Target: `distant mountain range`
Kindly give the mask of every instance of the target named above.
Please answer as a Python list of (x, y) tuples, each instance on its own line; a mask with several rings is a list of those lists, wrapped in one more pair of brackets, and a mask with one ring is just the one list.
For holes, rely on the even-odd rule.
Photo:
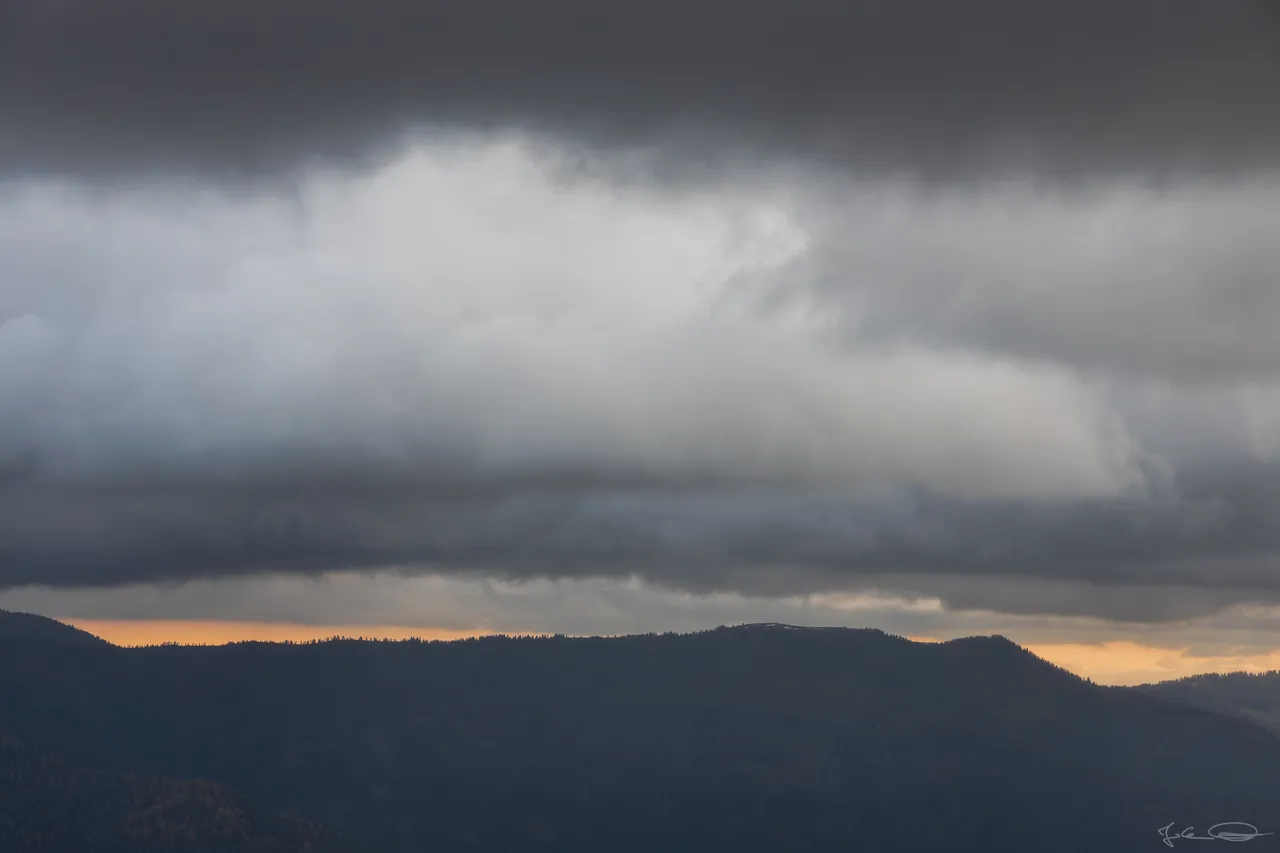
[(1240, 673), (1199, 675), (1161, 683), (1141, 686), (1135, 689), (1153, 696), (1249, 720), (1280, 734), (1280, 670), (1258, 674)]
[[(42, 774), (38, 786), (13, 775), (47, 825), (96, 827), (130, 812), (109, 794), (84, 798), (64, 793), (94, 779), (201, 779), (216, 783), (108, 783), (138, 810), (170, 808), (194, 827), (216, 827), (224, 799), (251, 815), (241, 848), (216, 847), (226, 836), (162, 850), (317, 850), (341, 834), (379, 851), (608, 851), (826, 851), (1002, 853), (1161, 850), (1198, 843), (1161, 834), (1237, 820), (1280, 833), (1280, 738), (1237, 713), (1197, 706), (1171, 687), (1120, 689), (1095, 686), (997, 636), (918, 644), (876, 631), (751, 625), (690, 634), (595, 638), (489, 638), (443, 642), (332, 641), (303, 644), (242, 643), (216, 647), (118, 648), (42, 618), (0, 614), (0, 731), (20, 740), (38, 766), (54, 753), (68, 770)], [(21, 815), (0, 805), (0, 850), (80, 850), (39, 844)], [(1279, 847), (1277, 837), (1261, 836), (1245, 852)], [(273, 846), (248, 847), (254, 832)], [(205, 802), (181, 792), (210, 791)]]

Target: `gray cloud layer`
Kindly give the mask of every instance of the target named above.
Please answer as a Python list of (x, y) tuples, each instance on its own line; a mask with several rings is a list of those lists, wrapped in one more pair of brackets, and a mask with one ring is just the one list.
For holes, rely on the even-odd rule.
[[(0, 7), (0, 584), (68, 587), (381, 567), (511, 579), (639, 576), (670, 588), (777, 596), (867, 587), (937, 597), (948, 606), (1145, 621), (1189, 618), (1280, 592), (1280, 229), (1280, 12), (1263, 0), (1018, 0), (764, 3), (400, 2), (10, 0)], [(233, 175), (290, 180), (226, 182)]]
[(799, 0), (783, 7), (766, 0), (670, 0), (607, 4), (577, 0), (520, 0), (315, 2), (311, 0), (115, 0), (10, 0), (0, 7), (0, 171), (112, 175), (122, 170), (165, 170), (263, 174), (317, 157), (348, 157), (374, 152), (414, 124), (537, 130), (593, 146), (658, 146), (663, 165), (687, 173), (735, 153), (815, 157), (873, 170), (896, 168), (942, 177), (1006, 172), (1142, 174), (1237, 173), (1275, 166), (1280, 155), (1280, 14), (1273, 0), (969, 0), (861, 0), (845, 3)]
[(1271, 333), (1280, 311), (1276, 211), (1280, 211), (1280, 183), (1266, 175), (1228, 181), (1185, 184), (1172, 191), (1154, 189), (1132, 181), (1115, 181), (1088, 189), (1064, 190), (1019, 183), (996, 188), (904, 193), (895, 188), (835, 189), (823, 217), (805, 223), (814, 244), (778, 274), (772, 298), (834, 311), (843, 334), (850, 339), (980, 348), (1015, 359), (1031, 358), (1066, 364), (1095, 375), (1116, 374), (1212, 388), (1229, 382), (1275, 381), (1280, 370), (1280, 336)]
[(1280, 357), (1266, 333), (1278, 312), (1265, 278), (1280, 262), (1269, 228), (1275, 183), (1044, 190), (1019, 183), (946, 190), (898, 180), (850, 181), (825, 173), (757, 175), (698, 189), (622, 188), (560, 173), (544, 149), (491, 137), (463, 146), (423, 142), (378, 171), (316, 174), (289, 196), (150, 185), (94, 191), (41, 180), (14, 182), (0, 207), (0, 585), (78, 586), (383, 566), (508, 579), (631, 576), (686, 590), (785, 595), (868, 586), (932, 596), (958, 607), (1141, 620), (1182, 619), (1243, 601), (1272, 601), (1280, 588)]

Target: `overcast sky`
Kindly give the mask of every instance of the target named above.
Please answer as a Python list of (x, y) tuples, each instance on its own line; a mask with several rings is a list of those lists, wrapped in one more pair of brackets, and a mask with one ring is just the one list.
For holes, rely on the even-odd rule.
[(1252, 614), (1280, 604), (1280, 41), (1280, 6), (1261, 0), (974, 0), (657, 2), (326, 0), (12, 0), (0, 6), (0, 591), (0, 604), (84, 615), (424, 624), (540, 630), (640, 630), (709, 620), (733, 622), (820, 603), (817, 617), (872, 621), (822, 596), (854, 596), (903, 629), (1088, 624), (1092, 636), (1180, 624), (1202, 644), (1212, 630), (1272, 630)]

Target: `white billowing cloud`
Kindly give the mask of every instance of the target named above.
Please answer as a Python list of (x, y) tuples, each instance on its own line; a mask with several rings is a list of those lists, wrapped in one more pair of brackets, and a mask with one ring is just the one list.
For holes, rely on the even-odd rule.
[(1280, 310), (1280, 287), (1275, 286), (1280, 252), (1275, 222), (1280, 214), (1280, 179), (1263, 174), (1220, 183), (1163, 186), (1121, 181), (1067, 188), (1023, 182), (905, 192), (901, 184), (836, 185), (822, 212), (806, 222), (814, 250), (795, 260), (779, 279), (777, 288), (794, 300), (820, 307), (846, 334), (937, 346), (967, 347), (1016, 359), (1049, 360), (1088, 371), (1190, 386), (1243, 382), (1274, 383), (1280, 376), (1280, 337), (1271, 333)]
[[(46, 477), (254, 477), (320, 471), (468, 482), (566, 481), (759, 483), (849, 490), (917, 487), (960, 499), (1102, 498), (1142, 490), (1144, 453), (1104, 396), (1065, 365), (1030, 364), (926, 342), (879, 348), (834, 341), (821, 310), (760, 311), (759, 295), (813, 248), (805, 189), (767, 180), (681, 193), (567, 179), (526, 144), (492, 141), (472, 146), (421, 144), (367, 175), (315, 172), (287, 193), (262, 190), (240, 195), (175, 184), (90, 191), (40, 182), (10, 185), (0, 201), (0, 461), (29, 460)], [(861, 208), (849, 220), (888, 241), (909, 222)], [(893, 276), (887, 269), (848, 269), (852, 276)]]

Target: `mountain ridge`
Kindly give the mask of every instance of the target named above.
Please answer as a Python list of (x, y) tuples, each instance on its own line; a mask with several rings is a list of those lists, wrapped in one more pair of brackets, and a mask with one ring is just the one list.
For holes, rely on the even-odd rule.
[(287, 813), (324, 821), (382, 851), (639, 851), (820, 849), (853, 845), (888, 853), (944, 848), (985, 853), (1077, 850), (1080, 840), (1057, 827), (1095, 826), (1103, 853), (1138, 850), (1168, 821), (1280, 820), (1263, 792), (1280, 788), (1280, 739), (1250, 723), (1138, 693), (1099, 688), (999, 636), (921, 643), (869, 629), (814, 629), (765, 623), (697, 632), (596, 638), (491, 636), (450, 641), (330, 641), (124, 648), (107, 645), (0, 641), (0, 680), (17, 700), (0, 704), (0, 727), (84, 763), (136, 773), (216, 780)]
[(1166, 700), (1249, 721), (1280, 736), (1280, 669), (1258, 673), (1239, 672), (1223, 673), (1205, 673), (1157, 683), (1141, 685), (1130, 689)]
[(112, 645), (105, 640), (79, 628), (52, 618), (32, 613), (16, 612), (0, 609), (0, 641), (22, 639), (80, 644), (85, 645)]

